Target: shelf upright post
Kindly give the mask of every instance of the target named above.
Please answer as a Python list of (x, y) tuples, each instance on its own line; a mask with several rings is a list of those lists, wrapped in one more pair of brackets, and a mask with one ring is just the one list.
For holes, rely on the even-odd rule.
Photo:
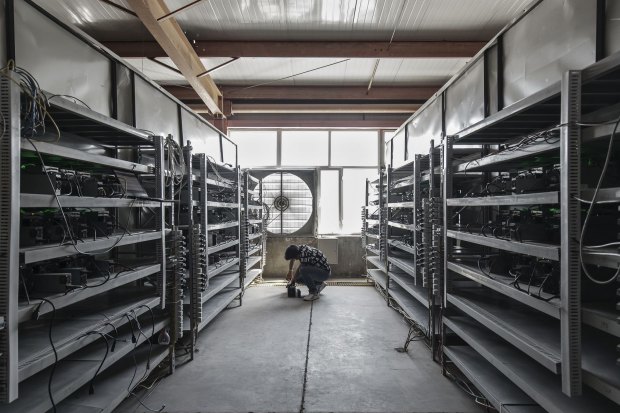
[(4, 329), (0, 331), (0, 402), (8, 403), (18, 398), (18, 320), (19, 266), (19, 231), (20, 221), (19, 216), (20, 204), (20, 150), (21, 134), (20, 111), (20, 89), (7, 78), (0, 78), (0, 112), (4, 121), (4, 135), (0, 140), (0, 296), (0, 316), (4, 318)]
[[(165, 236), (166, 230), (165, 225), (166, 209), (163, 203), (161, 204), (157, 218), (156, 230), (161, 232), (161, 236), (157, 243), (157, 259), (161, 264), (161, 270), (158, 279), (158, 292), (161, 298), (161, 308), (165, 310), (166, 296), (166, 285), (167, 281), (166, 274), (166, 266), (167, 262), (166, 255), (166, 241)], [(165, 183), (164, 138), (160, 136), (154, 136), (153, 140), (155, 148), (155, 197), (163, 201), (166, 198)], [(170, 181), (174, 182), (174, 176)], [(174, 217), (174, 211), (170, 214)]]
[[(189, 279), (187, 285), (189, 286), (190, 304), (189, 318), (190, 322), (190, 359), (193, 360), (193, 356), (199, 321), (196, 316), (195, 307), (201, 304), (201, 295), (199, 283), (199, 248), (200, 238), (194, 227), (193, 164), (193, 158), (191, 142), (187, 140), (187, 144), (183, 148), (183, 154), (185, 166), (183, 173), (185, 177), (185, 190), (181, 190), (181, 202), (179, 206), (181, 215), (180, 224), (185, 225), (186, 231), (187, 247), (188, 255), (186, 259), (188, 266)], [(179, 309), (180, 315), (184, 312), (182, 301)]]
[(247, 264), (249, 249), (248, 230), (249, 232), (249, 219), (248, 208), (249, 204), (248, 200), (249, 194), (248, 188), (249, 172), (245, 171), (243, 175), (242, 189), (243, 193), (243, 204), (241, 210), (240, 209), (241, 216), (239, 220), (240, 226), (240, 258), (239, 265), (242, 291), (246, 290), (244, 289), (247, 272)]
[[(242, 247), (243, 248), (245, 247), (241, 245), (241, 228), (242, 222), (241, 199), (241, 171), (239, 166), (235, 167), (236, 183), (236, 191), (237, 195), (236, 199), (237, 207), (237, 218), (238, 222), (237, 229), (237, 236), (240, 242), (237, 246), (237, 256), (239, 260), (240, 264), (239, 285), (241, 292), (239, 296), (240, 306), (242, 305), (243, 301), (244, 280), (245, 274), (241, 270)], [(245, 256), (245, 253), (242, 254)]]
[[(388, 205), (389, 199), (389, 191), (390, 177), (392, 169), (390, 165), (386, 173), (385, 167), (381, 167), (379, 179), (379, 203), (380, 211), (379, 215), (380, 221), (379, 220), (380, 259), (384, 264), (386, 271), (386, 294), (389, 290), (390, 282), (389, 272), (387, 238), (388, 240), (389, 228), (388, 222), (389, 220), (389, 209)], [(383, 195), (385, 190), (386, 195), (384, 199)], [(389, 307), (389, 299), (388, 302)]]
[[(452, 153), (454, 136), (446, 135), (441, 146), (441, 190), (440, 188), (442, 207), (441, 226), (441, 235), (443, 246), (442, 257), (442, 263), (437, 263), (443, 266), (443, 284), (441, 293), (442, 297), (440, 304), (440, 310), (442, 318), (448, 303), (447, 296), (451, 289), (451, 284), (449, 278), (448, 263), (450, 256), (450, 239), (447, 235), (449, 223), (449, 214), (447, 206), (447, 199), (452, 197), (453, 172), (452, 165)], [(445, 331), (445, 327), (442, 320), (440, 325), (441, 345), (445, 345), (446, 341)], [(440, 351), (440, 361), (442, 369), (442, 374), (447, 375), (446, 370), (445, 359)]]
[(581, 130), (578, 124), (581, 112), (581, 71), (568, 71), (563, 76), (561, 86), (561, 111), (560, 160), (561, 167), (560, 176), (561, 238), (560, 263), (561, 274), (560, 285), (561, 313), (560, 311), (561, 336), (562, 392), (571, 397), (582, 395), (581, 342), (581, 266), (579, 258), (579, 242), (581, 227), (579, 198), (580, 194), (580, 168)]
[(261, 254), (261, 273), (259, 277), (262, 281), (262, 270), (264, 270), (266, 259), (266, 252), (267, 244), (266, 246), (267, 226), (267, 217), (265, 211), (265, 205), (263, 201), (263, 179), (259, 179), (259, 201), (261, 205), (261, 218), (262, 222), (261, 229), (261, 247), (262, 245)]
[(427, 287), (427, 279), (424, 271), (421, 266), (422, 254), (418, 254), (418, 250), (422, 245), (422, 233), (418, 229), (418, 224), (423, 217), (421, 213), (421, 182), (420, 178), (421, 154), (415, 154), (412, 166), (412, 181), (413, 185), (412, 190), (413, 194), (413, 217), (412, 242), (414, 251), (413, 255), (414, 265), (414, 280), (416, 285), (418, 285), (418, 280), (421, 276), (422, 287)]
[[(208, 215), (208, 185), (207, 181), (208, 177), (208, 161), (206, 153), (198, 154), (199, 158), (199, 167), (201, 179), (199, 183), (200, 187), (200, 207), (201, 215), (200, 223), (205, 239), (207, 250), (209, 246)], [(204, 288), (208, 288), (209, 284), (208, 263), (208, 254), (203, 266)], [(199, 320), (202, 320), (202, 302), (197, 310), (200, 314)]]

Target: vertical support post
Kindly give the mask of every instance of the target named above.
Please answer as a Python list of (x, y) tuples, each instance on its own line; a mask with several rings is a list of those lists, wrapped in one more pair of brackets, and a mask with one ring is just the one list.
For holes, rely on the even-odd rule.
[(581, 71), (568, 71), (563, 75), (561, 87), (561, 123), (560, 156), (561, 171), (560, 178), (561, 236), (560, 266), (561, 270), (560, 289), (561, 309), (560, 313), (561, 331), (561, 351), (562, 389), (565, 394), (572, 397), (582, 395), (581, 346), (581, 271), (578, 241), (580, 237), (581, 226), (579, 201), (576, 200), (580, 195), (580, 166), (581, 130), (578, 124), (581, 112)]
[(7, 78), (0, 78), (0, 111), (4, 121), (5, 135), (0, 141), (0, 210), (0, 316), (4, 318), (4, 329), (0, 331), (0, 402), (8, 403), (18, 398), (18, 306), (19, 284), (19, 241), (20, 177), (20, 143), (21, 139), (20, 108), (20, 89)]
[(249, 179), (249, 172), (245, 171), (243, 174), (243, 184), (242, 188), (243, 198), (240, 223), (241, 227), (240, 234), (241, 234), (240, 243), (243, 246), (241, 250), (240, 264), (239, 264), (242, 281), (242, 286), (245, 290), (245, 280), (247, 273), (247, 266), (249, 247), (248, 232), (249, 234), (249, 187), (248, 183)]
[[(206, 258), (202, 265), (203, 282), (205, 290), (209, 285), (209, 279), (208, 268), (209, 256), (208, 252), (209, 244), (208, 217), (208, 186), (207, 182), (208, 174), (208, 162), (206, 154), (203, 153), (198, 155), (199, 161), (199, 167), (201, 179), (199, 183), (200, 187), (200, 212), (201, 210), (200, 221), (201, 228), (204, 235), (206, 250)], [(202, 320), (202, 304), (201, 302), (197, 310), (199, 314), (199, 319)]]
[[(157, 241), (157, 259), (161, 266), (161, 270), (158, 279), (158, 292), (161, 298), (161, 308), (164, 309), (166, 304), (166, 270), (167, 262), (166, 258), (165, 221), (166, 209), (163, 204), (159, 209), (156, 226), (156, 230), (161, 232), (160, 240)], [(165, 166), (164, 157), (164, 138), (160, 136), (154, 136), (153, 138), (155, 149), (155, 176), (156, 180), (155, 189), (155, 195), (157, 199), (165, 199)]]
[(443, 294), (443, 305), (447, 306), (447, 295), (451, 288), (449, 277), (448, 264), (450, 252), (450, 240), (447, 236), (447, 230), (450, 223), (447, 205), (447, 199), (452, 197), (453, 177), (453, 173), (451, 165), (452, 157), (453, 136), (445, 136), (444, 143), (441, 147), (442, 151), (442, 162), (441, 166), (442, 174), (442, 186), (441, 190), (442, 214), (443, 256), (443, 275), (444, 279)]
[(421, 181), (421, 154), (415, 154), (412, 167), (413, 191), (413, 213), (414, 217), (413, 221), (412, 240), (414, 252), (414, 265), (415, 273), (414, 277), (416, 286), (420, 275), (422, 278), (422, 286), (426, 288), (427, 280), (427, 271), (423, 268), (422, 263), (423, 255), (418, 254), (418, 248), (422, 247), (421, 231), (417, 230), (419, 221), (423, 218), (421, 212), (421, 191), (420, 187)]
[[(238, 165), (234, 170), (236, 177), (236, 190), (237, 194), (236, 198), (237, 208), (237, 235), (240, 242), (237, 247), (237, 255), (241, 267), (241, 258), (245, 256), (245, 252), (242, 252), (242, 248), (245, 248), (245, 245), (242, 246), (241, 241), (242, 240), (241, 235), (242, 227), (243, 219), (242, 221), (241, 200), (241, 189), (242, 185), (241, 180), (241, 171)], [(239, 279), (239, 287), (241, 291), (239, 298), (241, 307), (243, 301), (244, 275), (240, 270)], [(247, 200), (247, 193), (246, 198)]]

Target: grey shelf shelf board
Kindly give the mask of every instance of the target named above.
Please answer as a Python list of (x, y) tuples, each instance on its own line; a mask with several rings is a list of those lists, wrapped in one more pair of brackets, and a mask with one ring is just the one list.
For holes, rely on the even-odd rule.
[(372, 246), (373, 245), (367, 245), (366, 248), (367, 251), (378, 256), (379, 254), (380, 256), (380, 251)]
[(390, 221), (388, 221), (388, 225), (392, 227), (408, 230), (412, 231), (415, 229), (415, 225), (413, 224), (404, 224), (396, 222)]
[[(104, 342), (94, 342), (62, 361), (62, 368), (56, 369), (52, 386), (52, 393), (57, 404), (78, 390), (92, 379), (100, 364), (105, 351)], [(19, 398), (10, 404), (2, 406), (2, 413), (44, 413), (52, 408), (47, 389), (51, 366), (19, 384), (19, 394), (28, 396)], [(137, 343), (131, 343), (131, 333), (129, 328), (119, 330), (119, 335), (116, 346), (115, 351), (109, 353), (101, 369), (103, 372), (127, 355), (137, 346), (143, 343), (149, 338), (152, 330), (149, 317), (146, 326), (143, 330), (144, 334), (137, 335)], [(157, 332), (169, 325), (169, 319), (156, 319), (155, 331)]]
[(366, 219), (366, 223), (370, 225), (380, 225), (380, 221), (377, 219)]
[(395, 202), (389, 203), (386, 205), (390, 208), (415, 208), (415, 203), (412, 201), (408, 201), (410, 202)]
[(246, 268), (249, 269), (255, 265), (261, 262), (262, 258), (263, 257), (249, 257), (247, 261)]
[(247, 272), (244, 282), (244, 288), (248, 288), (254, 281), (257, 277), (261, 275), (263, 271), (262, 269), (252, 269)]
[[(149, 241), (161, 239), (162, 231), (146, 231), (144, 232), (138, 232), (127, 235), (114, 235), (107, 238), (103, 237), (96, 240), (81, 242), (76, 245), (81, 252), (90, 253), (94, 253), (108, 249), (112, 247), (117, 247)], [(46, 245), (32, 247), (20, 248), (20, 253), (23, 264), (29, 264), (41, 261), (68, 256), (80, 254), (72, 245)]]
[(239, 279), (239, 275), (238, 271), (233, 273), (227, 274), (222, 274), (218, 276), (214, 277), (209, 280), (209, 285), (206, 290), (202, 295), (202, 304), (203, 304), (221, 291), (232, 283)]
[[(60, 130), (67, 132), (74, 133), (80, 136), (85, 137), (106, 145), (117, 145), (121, 146), (132, 145), (144, 145), (153, 146), (153, 140), (147, 132), (134, 128), (121, 121), (105, 116), (82, 105), (61, 97), (59, 98), (55, 97), (48, 100), (49, 104), (47, 110)], [(46, 92), (48, 98), (54, 95)]]
[(545, 413), (545, 410), (514, 384), (505, 378), (502, 373), (470, 347), (462, 345), (463, 346), (443, 346), (444, 353), (454, 364), (474, 385), (498, 411), (509, 413)]
[(608, 303), (602, 302), (600, 303), (582, 303), (582, 322), (597, 329), (617, 337), (620, 337), (620, 312), (616, 308), (615, 303), (610, 302)]
[[(160, 264), (154, 265), (146, 265), (134, 267), (135, 271), (124, 271), (111, 275), (109, 280), (101, 285), (105, 278), (98, 278), (90, 279), (87, 285), (92, 285), (88, 288), (74, 290), (67, 293), (59, 293), (45, 297), (54, 304), (56, 311), (103, 293), (130, 283), (156, 273), (162, 268)], [(30, 303), (24, 302), (19, 303), (18, 320), (20, 323), (31, 320), (41, 301), (34, 299)], [(43, 304), (39, 310), (39, 317), (52, 312), (52, 307), (48, 304)]]
[(500, 239), (495, 237), (472, 234), (464, 232), (452, 230), (447, 230), (447, 236), (450, 238), (485, 246), (504, 250), (526, 255), (529, 255), (559, 261), (559, 246), (547, 244), (530, 242), (522, 242)]
[[(209, 185), (224, 188), (231, 189), (235, 189), (236, 187), (236, 183), (232, 181), (220, 181), (209, 178), (205, 178), (204, 181)], [(200, 180), (201, 178), (196, 176), (195, 180)]]
[(415, 254), (415, 249), (411, 246), (404, 243), (400, 241), (391, 239), (387, 239), (389, 240), (387, 241), (389, 245), (411, 254)]
[(479, 206), (502, 206), (550, 204), (559, 204), (559, 192), (555, 191), (551, 192), (546, 192), (522, 194), (504, 195), (481, 197), (451, 198), (447, 199), (446, 202), (448, 206), (468, 206), (472, 207)]
[(545, 369), (536, 362), (502, 339), (472, 320), (464, 316), (444, 316), (443, 321), (444, 325), (454, 332), (537, 403), (550, 413), (588, 413), (594, 411), (598, 413), (617, 412), (618, 406), (589, 388), (584, 387), (583, 396), (572, 398), (567, 396), (562, 393), (560, 377)]
[(248, 205), (247, 207), (248, 209), (257, 210), (262, 210), (263, 208), (263, 206), (261, 205)]
[(240, 258), (236, 257), (234, 259), (218, 267), (208, 266), (207, 271), (207, 275), (209, 279), (216, 276), (221, 273), (232, 267), (234, 265), (238, 264)]
[(387, 275), (383, 271), (376, 269), (367, 269), (368, 275), (371, 279), (385, 290), (387, 289)]
[(239, 203), (218, 202), (216, 201), (207, 201), (207, 207), (222, 208), (237, 208), (239, 207)]
[(253, 234), (249, 234), (247, 238), (249, 240), (253, 240), (262, 236), (264, 234), (262, 233), (257, 233)]
[(547, 301), (538, 299), (512, 286), (513, 278), (491, 273), (491, 278), (481, 273), (479, 269), (468, 265), (452, 262), (448, 262), (447, 268), (467, 278), (506, 296), (557, 319), (560, 319), (560, 302), (559, 298), (551, 299), (551, 295), (545, 293), (541, 293), (542, 297), (551, 300)]
[(261, 219), (250, 219), (249, 221), (248, 219), (248, 224), (262, 224), (263, 222), (263, 220)]
[(412, 297), (401, 287), (390, 282), (388, 293), (397, 304), (402, 308), (405, 313), (421, 327), (424, 332), (428, 336), (429, 310), (418, 301)]
[(204, 328), (232, 302), (241, 292), (241, 288), (237, 285), (236, 286), (223, 290), (209, 300), (203, 305), (202, 320), (198, 327), (199, 332)]
[(366, 233), (365, 235), (368, 237), (372, 238), (379, 239), (379, 235), (377, 234)]
[(239, 244), (239, 240), (237, 238), (236, 240), (228, 242), (223, 243), (213, 246), (207, 248), (207, 254), (212, 254), (237, 245)]
[(586, 263), (600, 266), (613, 269), (617, 269), (620, 265), (620, 250), (617, 248), (605, 248), (591, 249), (586, 247), (583, 251), (583, 258)]
[(397, 267), (402, 271), (408, 274), (413, 277), (416, 273), (415, 265), (413, 259), (408, 259), (404, 258), (394, 257), (388, 255), (388, 262), (392, 263), (393, 265)]
[(81, 150), (75, 149), (57, 144), (53, 143), (33, 140), (34, 146), (27, 140), (22, 138), (21, 143), (21, 149), (31, 151), (39, 150), (40, 154), (57, 156), (70, 159), (109, 167), (115, 169), (120, 169), (130, 171), (137, 173), (154, 173), (154, 168), (137, 163), (114, 158), (107, 156), (94, 154)]
[(379, 256), (375, 256), (373, 257), (368, 257), (366, 258), (368, 262), (369, 262), (376, 267), (384, 272), (388, 272), (385, 270), (387, 270), (384, 263), (380, 260)]
[[(146, 305), (153, 308), (159, 305), (161, 301), (159, 297), (149, 297), (127, 300), (105, 309), (105, 315), (98, 312), (89, 312), (85, 310), (74, 318), (60, 319), (55, 320), (53, 330), (53, 337), (59, 361), (100, 338), (98, 335), (82, 336), (89, 331), (110, 328), (103, 326), (108, 320), (118, 328), (128, 322), (127, 318), (120, 317), (133, 309), (137, 317), (147, 311), (147, 307), (140, 307), (140, 305)], [(47, 326), (50, 320), (42, 320), (20, 329), (19, 368), (19, 382), (23, 381), (54, 363), (54, 354), (49, 342)]]
[[(139, 379), (153, 370), (158, 365), (164, 361), (169, 354), (168, 346), (154, 345), (150, 359), (150, 370), (147, 370), (147, 361), (149, 357), (149, 345), (144, 345), (137, 349), (131, 358), (126, 358), (117, 363), (102, 374), (98, 376), (95, 382), (95, 394), (89, 394), (89, 385), (85, 385), (63, 401), (58, 406), (58, 411), (65, 413), (112, 413), (128, 395), (128, 389), (133, 390), (139, 383)], [(134, 355), (138, 366), (137, 371), (133, 360)], [(131, 382), (134, 371), (136, 371), (136, 378)]]
[(262, 250), (262, 245), (258, 245), (258, 246), (253, 248), (249, 250), (248, 249), (247, 255), (250, 256)]
[(472, 291), (461, 291), (446, 295), (448, 302), (521, 350), (530, 357), (555, 374), (560, 374), (561, 368), (561, 359), (559, 321), (542, 315), (535, 311), (512, 302), (504, 297), (498, 297), (484, 289), (472, 289)]
[[(602, 188), (598, 191), (596, 202), (616, 202), (620, 203), (620, 187), (610, 187), (608, 188)], [(583, 189), (581, 192), (581, 199), (591, 201), (594, 194), (594, 189)]]
[(389, 272), (389, 278), (397, 283), (404, 290), (423, 305), (424, 307), (429, 308), (429, 304), (428, 289), (424, 287), (415, 284), (414, 280), (407, 275), (403, 274), (397, 274), (393, 272)]
[[(91, 197), (69, 196), (62, 195), (57, 198), (63, 208), (116, 208), (129, 207), (136, 208), (140, 207), (157, 208), (172, 202), (162, 201), (125, 198)], [(22, 193), (20, 196), (20, 208), (58, 208), (58, 203), (53, 195), (35, 194)]]
[(477, 159), (460, 162), (453, 167), (454, 173), (471, 172), (491, 172), (504, 171), (508, 169), (522, 169), (527, 167), (529, 161), (532, 157), (546, 154), (559, 150), (560, 145), (559, 141), (554, 143), (539, 142), (517, 149), (495, 153)]
[(217, 224), (208, 224), (207, 226), (207, 230), (209, 231), (223, 229), (235, 227), (239, 225), (239, 221), (231, 221), (233, 222), (229, 222)]

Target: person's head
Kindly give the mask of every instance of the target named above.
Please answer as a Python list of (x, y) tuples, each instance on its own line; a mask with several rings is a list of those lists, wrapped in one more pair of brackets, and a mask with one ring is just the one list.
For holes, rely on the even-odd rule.
[(300, 258), (299, 257), (299, 247), (296, 245), (289, 245), (286, 250), (285, 253), (285, 260), (290, 261), (288, 260)]

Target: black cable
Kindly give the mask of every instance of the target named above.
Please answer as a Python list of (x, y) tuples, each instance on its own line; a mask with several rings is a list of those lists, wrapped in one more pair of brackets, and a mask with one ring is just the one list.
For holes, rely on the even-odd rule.
[(58, 361), (58, 354), (55, 345), (53, 341), (52, 333), (53, 325), (56, 313), (56, 308), (52, 301), (45, 298), (39, 298), (41, 297), (35, 299), (41, 300), (34, 313), (32, 317), (36, 320), (40, 319), (39, 318), (39, 312), (41, 307), (43, 303), (48, 303), (52, 308), (52, 313), (49, 324), (48, 335), (49, 342), (52, 348), (54, 356), (54, 362), (51, 367), (48, 382), (48, 394), (52, 407), (53, 412), (56, 413), (57, 411), (57, 407), (53, 397), (52, 390), (52, 384), (53, 378)]
[(106, 344), (106, 350), (105, 354), (98, 367), (93, 377), (90, 382), (89, 389), (89, 395), (94, 394), (94, 382), (97, 376), (101, 370), (110, 351), (110, 347), (109, 342), (105, 334), (101, 332), (95, 331), (90, 331), (81, 336), (84, 337), (96, 334), (103, 338)]

